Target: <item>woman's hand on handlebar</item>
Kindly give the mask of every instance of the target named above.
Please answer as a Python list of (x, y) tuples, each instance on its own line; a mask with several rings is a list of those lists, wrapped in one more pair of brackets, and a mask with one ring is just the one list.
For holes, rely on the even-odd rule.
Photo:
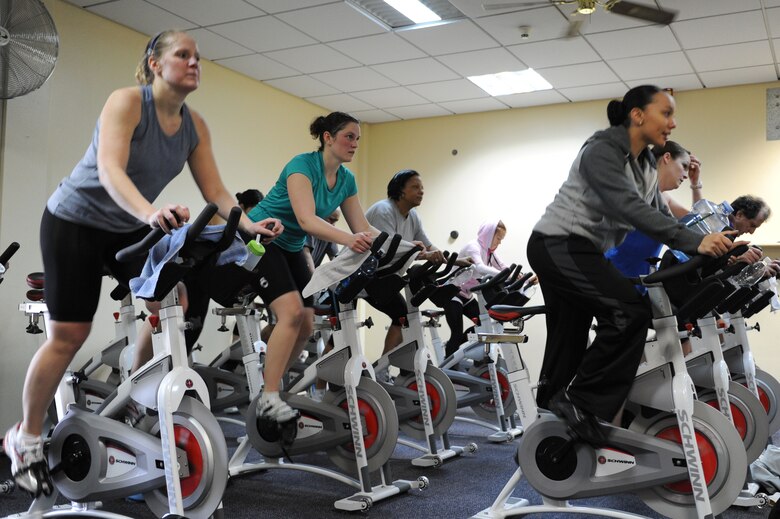
[(185, 206), (172, 204), (168, 204), (162, 208), (155, 211), (148, 217), (147, 222), (152, 228), (159, 228), (169, 235), (171, 230), (179, 228), (189, 220), (190, 216), (189, 209)]
[(373, 240), (373, 235), (369, 232), (360, 232), (352, 234), (352, 235), (345, 245), (354, 252), (361, 254), (370, 250)]
[(441, 250), (435, 250), (427, 251), (423, 250), (417, 258), (428, 261), (436, 265), (444, 263), (446, 260)]
[(737, 231), (726, 231), (718, 233), (706, 234), (696, 251), (700, 254), (716, 257), (726, 254), (730, 250), (738, 246), (748, 244), (744, 241), (733, 242), (732, 238), (736, 236)]
[(284, 231), (284, 227), (280, 220), (275, 218), (267, 218), (253, 223), (248, 229), (251, 234), (262, 236), (261, 240), (263, 244), (270, 243)]
[(470, 266), (474, 264), (474, 260), (470, 257), (462, 257), (464, 258), (459, 257), (455, 262), (455, 266), (462, 267), (466, 267)]

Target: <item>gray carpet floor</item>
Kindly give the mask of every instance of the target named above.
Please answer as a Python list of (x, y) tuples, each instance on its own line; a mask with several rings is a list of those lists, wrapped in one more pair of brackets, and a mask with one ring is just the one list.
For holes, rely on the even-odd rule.
[[(517, 443), (492, 444), (485, 439), (486, 430), (473, 425), (455, 421), (449, 437), (455, 446), (476, 442), (480, 450), (448, 461), (440, 468), (421, 469), (411, 465), (410, 460), (418, 455), (413, 449), (401, 446), (396, 447), (390, 466), (394, 478), (413, 480), (423, 474), (430, 479), (430, 487), (424, 491), (414, 491), (375, 503), (366, 515), (379, 518), (466, 518), (489, 506), (516, 468), (513, 458)], [(334, 509), (333, 501), (353, 494), (352, 488), (321, 476), (290, 470), (273, 470), (244, 475), (230, 480), (223, 500), (226, 519), (288, 518), (342, 518), (356, 515)], [(662, 517), (646, 506), (638, 497), (627, 494), (576, 501), (580, 505), (619, 509), (652, 518)], [(155, 517), (144, 504), (118, 500), (104, 504), (104, 509), (134, 518), (143, 519)], [(26, 511), (31, 499), (20, 490), (10, 494), (0, 495), (0, 516)], [(722, 515), (722, 519), (756, 519), (768, 517), (769, 510), (732, 507)], [(515, 488), (514, 496), (527, 498), (533, 503), (541, 503), (539, 495), (524, 480)], [(296, 456), (295, 461), (332, 466), (325, 455)], [(235, 439), (242, 431), (236, 426), (224, 426), (229, 448), (235, 447)], [(8, 460), (0, 455), (0, 481), (10, 475)], [(571, 519), (596, 516), (555, 513), (544, 516)]]

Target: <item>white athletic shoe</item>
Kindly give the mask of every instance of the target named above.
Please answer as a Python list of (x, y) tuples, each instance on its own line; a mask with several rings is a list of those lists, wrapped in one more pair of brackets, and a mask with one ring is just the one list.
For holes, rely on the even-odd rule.
[(278, 423), (283, 423), (298, 418), (299, 413), (291, 407), (276, 394), (269, 396), (265, 392), (258, 402), (258, 415), (262, 417)]
[(39, 437), (32, 441), (23, 441), (20, 437), (21, 424), (17, 422), (5, 435), (2, 448), (11, 461), (11, 471), (17, 486), (37, 497), (43, 494), (47, 496), (53, 492), (53, 486), (49, 471), (43, 452), (43, 440)]

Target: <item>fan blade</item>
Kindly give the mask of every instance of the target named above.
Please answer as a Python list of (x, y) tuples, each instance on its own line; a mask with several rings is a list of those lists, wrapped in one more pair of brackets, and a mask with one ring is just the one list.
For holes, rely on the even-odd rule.
[(487, 4), (483, 3), (482, 6), (483, 10), (487, 11), (509, 9), (538, 7), (543, 6), (554, 5), (558, 3), (551, 0), (540, 0), (542, 1), (518, 2)]
[(676, 18), (677, 11), (657, 9), (625, 0), (621, 0), (611, 6), (610, 11), (615, 13), (664, 25), (668, 25)]

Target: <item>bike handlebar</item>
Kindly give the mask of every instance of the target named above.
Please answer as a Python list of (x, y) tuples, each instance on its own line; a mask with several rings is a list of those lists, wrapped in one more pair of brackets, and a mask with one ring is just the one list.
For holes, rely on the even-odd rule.
[(19, 250), (20, 246), (18, 242), (12, 242), (0, 256), (0, 262), (5, 268), (8, 262), (13, 255)]
[[(146, 235), (141, 241), (127, 247), (117, 252), (115, 256), (116, 260), (120, 262), (127, 262), (142, 255), (147, 253), (166, 233), (161, 229), (155, 228)], [(183, 248), (188, 245), (199, 236), (202, 231), (217, 212), (217, 204), (209, 203), (187, 229), (187, 234)], [(236, 221), (231, 238), (231, 240), (238, 222)]]

